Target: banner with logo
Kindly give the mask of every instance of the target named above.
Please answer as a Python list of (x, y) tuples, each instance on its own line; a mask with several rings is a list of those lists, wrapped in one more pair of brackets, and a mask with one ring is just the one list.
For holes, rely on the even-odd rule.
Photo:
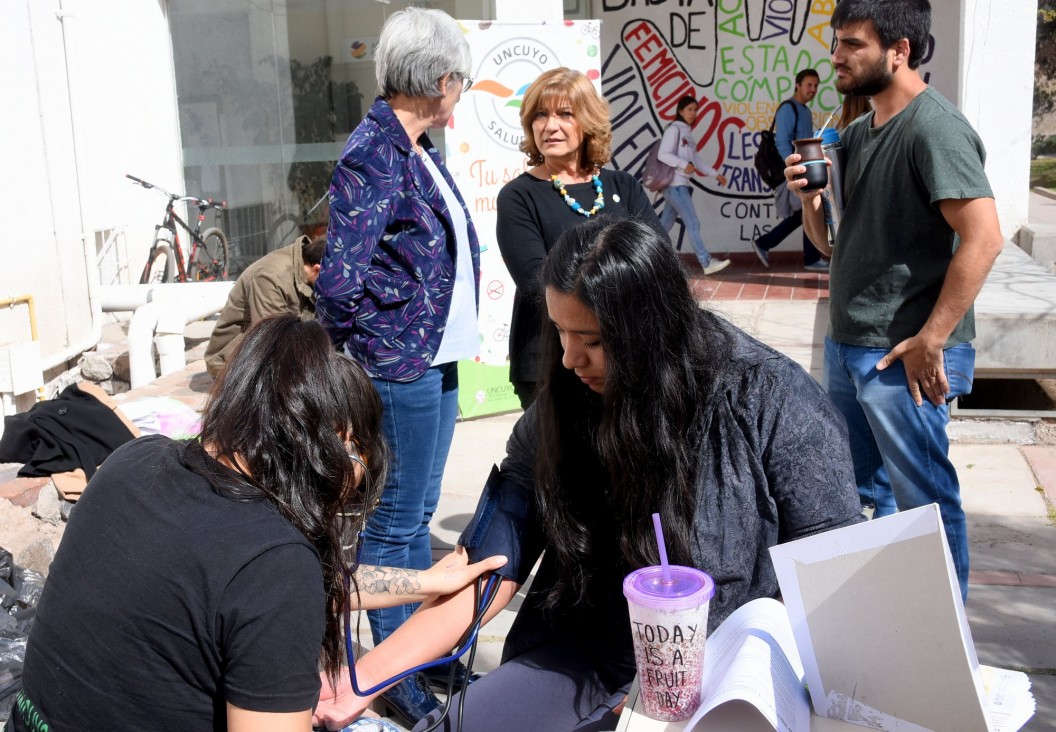
[[(678, 99), (689, 94), (699, 99), (699, 111), (692, 130), (703, 159), (729, 179), (726, 187), (719, 186), (714, 178), (693, 177), (693, 198), (708, 248), (714, 252), (751, 252), (751, 242), (779, 222), (771, 192), (752, 166), (761, 131), (769, 128), (778, 104), (794, 94), (794, 78), (801, 69), (814, 68), (821, 82), (811, 105), (817, 130), (841, 102), (831, 58), (833, 35), (830, 20), (837, 3), (833, 0), (724, 0), (664, 2), (636, 2), (632, 0), (593, 0), (593, 16), (602, 20), (602, 43), (606, 53), (602, 66), (603, 89), (612, 109), (614, 168), (639, 173), (651, 144), (675, 118)], [(945, 13), (934, 12), (932, 34), (921, 69), (925, 79), (933, 84), (932, 71), (937, 71), (939, 91), (956, 100), (958, 25), (956, 7)], [(800, 247), (798, 234), (786, 241), (785, 248), (796, 252)], [(679, 223), (670, 233), (676, 243), (684, 236)], [(693, 251), (688, 241), (680, 246), (685, 253)], [(933, 5), (954, 5), (948, 0), (937, 0)]]
[(563, 66), (581, 71), (594, 81), (600, 93), (601, 58), (599, 21), (566, 21), (562, 23), (504, 23), (485, 21), (460, 21), (471, 49), (474, 84), (463, 94), (445, 133), (447, 165), (467, 204), (480, 239), (481, 269), (479, 324), (481, 347), (476, 362), (459, 362), (459, 407), (463, 419), (518, 410), (520, 405), (508, 380), (508, 343), (514, 288), (496, 243), (496, 198), (502, 186), (528, 169), (526, 156), (518, 149), (524, 136), (520, 120), (521, 100), (528, 85), (546, 70)]

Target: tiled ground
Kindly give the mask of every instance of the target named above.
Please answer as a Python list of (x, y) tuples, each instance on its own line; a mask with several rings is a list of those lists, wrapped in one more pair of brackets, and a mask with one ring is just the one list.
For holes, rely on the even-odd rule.
[(828, 299), (828, 274), (803, 271), (801, 264), (801, 255), (791, 252), (776, 252), (771, 254), (771, 269), (766, 269), (750, 254), (735, 254), (730, 257), (733, 263), (726, 269), (716, 274), (705, 277), (694, 257), (683, 254), (682, 258), (690, 270), (694, 295), (699, 301), (730, 300), (764, 300), (768, 301), (795, 300), (815, 301)]

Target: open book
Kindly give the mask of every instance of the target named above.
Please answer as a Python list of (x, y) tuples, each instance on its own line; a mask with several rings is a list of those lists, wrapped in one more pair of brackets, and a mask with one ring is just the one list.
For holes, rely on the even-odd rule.
[(644, 717), (634, 688), (618, 729), (622, 732), (832, 732), (868, 728), (898, 732), (945, 730), (1016, 732), (1035, 712), (1027, 675), (978, 664), (937, 506), (928, 506), (773, 547), (771, 551), (785, 603), (770, 599), (753, 600), (732, 613), (707, 639), (700, 708), (686, 723), (657, 722)]

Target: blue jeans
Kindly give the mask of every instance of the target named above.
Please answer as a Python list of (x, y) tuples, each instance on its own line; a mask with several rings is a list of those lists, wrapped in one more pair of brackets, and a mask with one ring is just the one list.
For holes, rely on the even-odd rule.
[[(899, 360), (881, 372), (874, 367), (889, 349), (852, 346), (838, 343), (826, 336), (823, 387), (846, 420), (856, 480), (862, 504), (875, 507), (874, 518), (933, 503), (938, 503), (963, 598), (966, 599), (969, 563), (968, 539), (957, 474), (948, 457), (949, 444), (945, 429), (950, 419), (948, 404), (935, 406), (925, 398), (921, 407), (916, 406), (909, 392), (903, 363)], [(948, 400), (970, 393), (974, 372), (975, 350), (969, 342), (944, 350), (945, 372), (949, 387)]]
[(664, 230), (669, 231), (674, 223), (677, 215), (682, 221), (699, 262), (703, 268), (710, 264), (711, 256), (707, 249), (702, 237), (700, 229), (700, 222), (691, 200), (691, 190), (689, 186), (670, 186), (663, 191), (666, 204), (660, 218)]
[[(439, 501), (442, 479), (456, 421), (458, 385), (457, 364), (449, 363), (428, 369), (420, 379), (405, 383), (373, 379), (383, 405), (382, 430), (391, 451), (390, 470), (379, 505), (367, 524), (361, 558), (362, 563), (416, 569), (428, 569), (432, 564), (429, 524)], [(380, 643), (410, 616), (416, 605), (402, 605), (368, 612), (374, 643)]]
[[(776, 247), (802, 223), (802, 211), (796, 211), (773, 227), (770, 231), (756, 239), (756, 243), (764, 250), (768, 251)], [(822, 257), (820, 252), (811, 242), (805, 231), (802, 235), (802, 243), (804, 258), (803, 265), (807, 266), (819, 261)]]

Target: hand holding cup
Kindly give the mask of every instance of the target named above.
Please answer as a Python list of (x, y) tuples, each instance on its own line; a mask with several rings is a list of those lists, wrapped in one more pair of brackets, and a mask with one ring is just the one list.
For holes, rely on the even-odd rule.
[(828, 183), (828, 163), (822, 150), (822, 138), (807, 138), (792, 141), (796, 152), (800, 156), (799, 164), (805, 168), (805, 172), (794, 175), (792, 180), (803, 180), (807, 182), (799, 189), (805, 192), (824, 189)]

